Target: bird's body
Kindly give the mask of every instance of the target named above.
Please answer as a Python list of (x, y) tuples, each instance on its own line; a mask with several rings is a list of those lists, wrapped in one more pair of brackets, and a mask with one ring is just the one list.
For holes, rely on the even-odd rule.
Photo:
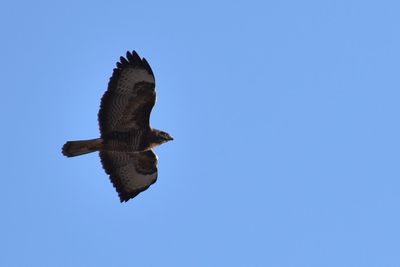
[(150, 129), (137, 129), (127, 132), (113, 132), (103, 137), (104, 138), (103, 149), (105, 151), (110, 151), (131, 152), (140, 152), (146, 150), (150, 148), (148, 140), (148, 136), (150, 135), (151, 131)]
[(157, 180), (157, 157), (151, 148), (173, 139), (168, 133), (151, 128), (149, 124), (150, 112), (156, 101), (155, 82), (153, 73), (146, 59), (141, 59), (134, 50), (132, 53), (127, 52), (127, 59), (121, 57), (109, 82), (108, 89), (103, 96), (98, 117), (99, 121), (101, 136), (96, 139), (75, 141), (68, 141), (63, 147), (62, 153), (66, 156), (71, 157), (93, 152), (99, 151), (102, 164), (118, 193), (121, 201), (127, 201), (146, 189)]

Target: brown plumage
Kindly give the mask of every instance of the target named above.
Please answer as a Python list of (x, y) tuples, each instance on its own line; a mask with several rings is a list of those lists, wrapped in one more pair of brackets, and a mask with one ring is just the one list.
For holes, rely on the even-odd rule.
[(97, 139), (73, 141), (66, 142), (62, 149), (63, 156), (72, 157), (98, 151), (104, 168), (119, 195), (121, 202), (129, 200), (148, 188), (157, 178), (157, 157), (151, 148), (174, 139), (168, 133), (151, 128), (149, 123), (151, 111), (156, 101), (155, 82), (153, 73), (145, 58), (141, 59), (134, 50), (131, 54), (128, 50), (126, 58), (121, 57), (110, 79), (107, 90), (102, 98), (98, 118), (101, 136)]

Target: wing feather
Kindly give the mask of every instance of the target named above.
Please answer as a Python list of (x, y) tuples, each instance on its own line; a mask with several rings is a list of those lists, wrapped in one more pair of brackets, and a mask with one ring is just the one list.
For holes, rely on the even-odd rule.
[(99, 114), (98, 113), (100, 130), (102, 136), (113, 131), (128, 131), (137, 128), (150, 127), (149, 122), (150, 114), (156, 100), (155, 85), (155, 81), (153, 73), (148, 63), (145, 59), (141, 59), (134, 50), (131, 54), (128, 50), (126, 58), (121, 57), (110, 79), (107, 90), (103, 96), (101, 102)]
[(115, 152), (101, 151), (100, 156), (103, 167), (109, 176), (112, 183), (119, 195), (121, 202), (125, 202), (132, 198), (133, 198), (150, 187), (157, 179), (157, 157), (152, 150), (137, 153)]

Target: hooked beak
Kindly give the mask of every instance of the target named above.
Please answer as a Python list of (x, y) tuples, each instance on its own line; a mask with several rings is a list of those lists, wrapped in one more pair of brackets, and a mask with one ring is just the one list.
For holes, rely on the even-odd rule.
[(168, 137), (168, 141), (170, 141), (174, 140), (172, 136), (169, 135)]

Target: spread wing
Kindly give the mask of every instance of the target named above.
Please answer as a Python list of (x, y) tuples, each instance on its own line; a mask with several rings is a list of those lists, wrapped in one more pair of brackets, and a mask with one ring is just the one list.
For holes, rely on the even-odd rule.
[(136, 153), (135, 153), (101, 151), (100, 156), (103, 167), (110, 178), (119, 195), (121, 203), (137, 196), (141, 192), (149, 188), (157, 179), (157, 157), (152, 150)]
[(156, 100), (155, 85), (155, 81), (153, 73), (149, 65), (145, 59), (141, 59), (134, 50), (131, 54), (128, 50), (126, 58), (121, 57), (110, 79), (107, 90), (102, 98), (98, 117), (99, 121), (100, 131), (102, 136), (113, 131), (128, 131), (137, 128), (149, 127), (149, 122), (150, 114)]

